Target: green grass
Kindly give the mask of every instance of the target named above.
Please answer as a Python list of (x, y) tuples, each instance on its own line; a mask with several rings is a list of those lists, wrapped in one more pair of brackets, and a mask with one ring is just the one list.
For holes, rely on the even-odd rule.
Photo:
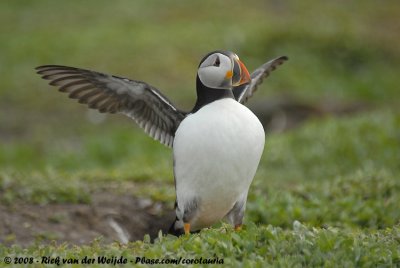
[[(270, 226), (257, 226), (253, 224), (247, 225), (245, 229), (239, 232), (235, 232), (228, 226), (224, 226), (218, 229), (204, 230), (198, 234), (178, 238), (170, 236), (161, 236), (153, 243), (149, 243), (149, 238), (126, 245), (116, 244), (103, 245), (96, 241), (89, 245), (78, 247), (71, 247), (66, 244), (45, 246), (41, 245), (36, 245), (26, 248), (15, 246), (8, 248), (0, 245), (0, 255), (12, 257), (28, 256), (33, 258), (33, 263), (41, 262), (43, 256), (64, 259), (76, 259), (79, 263), (86, 257), (96, 259), (95, 264), (99, 256), (126, 258), (129, 265), (131, 261), (135, 263), (137, 257), (152, 261), (164, 259), (201, 259), (222, 259), (224, 264), (231, 267), (263, 267), (267, 266), (288, 267), (308, 267), (312, 266), (321, 267), (374, 267), (378, 266), (391, 267), (400, 265), (400, 228), (396, 226), (383, 230), (367, 232), (353, 231), (349, 232), (334, 228), (325, 229), (308, 227), (298, 222), (294, 222), (292, 227), (286, 229)], [(102, 267), (113, 266), (100, 264), (93, 267)], [(46, 265), (46, 267), (56, 267), (57, 265)], [(156, 265), (156, 267), (164, 267), (168, 265)], [(204, 267), (208, 265), (198, 265)]]
[[(80, 260), (87, 256), (124, 256), (134, 262), (136, 257), (157, 258), (223, 258), (226, 264), (237, 266), (241, 263), (249, 268), (266, 264), (289, 267), (296, 266), (351, 266), (400, 265), (400, 213), (398, 207), (400, 201), (399, 131), (400, 115), (385, 111), (371, 113), (350, 118), (319, 120), (282, 135), (271, 135), (268, 140), (266, 150), (257, 175), (250, 191), (244, 231), (235, 234), (228, 225), (203, 231), (198, 235), (180, 238), (160, 236), (154, 244), (147, 242), (149, 238), (127, 245), (105, 245), (96, 243), (79, 247), (70, 247), (66, 244), (49, 246), (34, 245), (26, 249), (0, 247), (0, 253), (4, 256), (31, 256), (38, 259), (46, 253), (63, 258), (75, 258)], [(159, 181), (159, 188), (143, 187), (145, 191), (137, 194), (172, 203), (174, 199), (172, 178), (168, 166), (142, 169), (139, 176), (135, 177), (135, 157), (143, 165), (151, 166), (156, 160), (149, 155), (162, 159), (170, 157), (170, 152), (161, 146), (154, 146), (153, 140), (130, 134), (122, 141), (135, 147), (153, 148), (147, 152), (144, 148), (137, 157), (133, 151), (132, 157), (127, 159), (125, 154), (120, 153), (121, 134), (127, 130), (123, 127), (120, 133), (116, 131), (105, 132), (102, 139), (96, 140), (95, 134), (89, 132), (82, 138), (88, 145), (86, 138), (100, 147), (101, 141), (107, 140), (110, 154), (114, 156), (114, 161), (104, 162), (98, 151), (87, 150), (80, 156), (80, 150), (69, 152), (77, 155), (78, 159), (90, 159), (88, 168), (85, 162), (77, 161), (53, 169), (35, 173), (27, 169), (24, 174), (10, 174), (2, 176), (0, 182), (3, 201), (10, 203), (17, 200), (36, 203), (91, 202), (88, 193), (82, 190), (95, 189), (113, 182), (122, 185), (131, 182)], [(45, 158), (49, 156), (45, 153), (35, 159), (40, 163), (62, 163), (64, 155), (52, 156), (52, 161)], [(62, 186), (58, 184), (60, 180), (66, 181)], [(45, 167), (37, 165), (38, 170)]]
[[(265, 152), (249, 195), (248, 214), (250, 221), (287, 227), (295, 220), (311, 223), (315, 226), (329, 225), (340, 226), (382, 228), (390, 227), (400, 221), (399, 203), (400, 183), (399, 179), (400, 169), (399, 139), (400, 115), (385, 111), (381, 111), (348, 118), (319, 120), (309, 123), (305, 126), (282, 135), (270, 135), (267, 139)], [(123, 187), (124, 183), (136, 183), (157, 182), (158, 186), (154, 189), (145, 186), (145, 193), (137, 193), (173, 203), (174, 199), (171, 151), (155, 142), (151, 139), (124, 126), (115, 126), (111, 130), (102, 132), (101, 137), (89, 130), (80, 137), (81, 146), (69, 147), (69, 153), (55, 144), (49, 143), (26, 145), (24, 150), (18, 150), (19, 144), (12, 146), (0, 153), (0, 158), (6, 169), (0, 176), (0, 189), (3, 193), (0, 199), (9, 203), (18, 200), (39, 203), (88, 202), (90, 192), (101, 186), (115, 182)], [(28, 157), (26, 151), (34, 151), (36, 146), (42, 148), (42, 153), (34, 155), (29, 165), (23, 165), (24, 157)], [(7, 158), (9, 151), (15, 152), (11, 159)], [(14, 162), (14, 170), (10, 167)], [(65, 182), (62, 186), (59, 181)]]
[(149, 2), (144, 1), (87, 1), (83, 3), (72, 1), (0, 1), (0, 140), (0, 202), (4, 205), (31, 203), (45, 205), (49, 203), (91, 203), (91, 193), (102, 190), (148, 197), (173, 205), (174, 195), (171, 151), (149, 138), (130, 121), (119, 116), (108, 116), (99, 123), (93, 123), (84, 106), (74, 103), (52, 89), (34, 73), (33, 67), (43, 64), (62, 64), (93, 69), (146, 81), (159, 88), (181, 108), (190, 109), (195, 99), (194, 80), (198, 60), (208, 51), (222, 48), (235, 51), (251, 71), (270, 58), (285, 54), (291, 59), (270, 76), (257, 93), (257, 99), (287, 95), (307, 103), (364, 102), (374, 109), (362, 114), (339, 118), (327, 117), (311, 120), (301, 127), (281, 134), (268, 134), (264, 154), (249, 194), (244, 231), (236, 233), (224, 224), (188, 237), (161, 236), (152, 245), (148, 238), (126, 245), (101, 243), (101, 239), (89, 245), (42, 245), (38, 242), (27, 248), (0, 246), (0, 266), (13, 267), (3, 263), (4, 256), (27, 256), (37, 258), (46, 255), (81, 259), (85, 256), (124, 256), (131, 260), (139, 256), (149, 258), (195, 258), (220, 257), (230, 266), (261, 267), (267, 265), (287, 267), (313, 266), (340, 267), (380, 267), (400, 266), (400, 125), (399, 96), (400, 39), (397, 33), (400, 5), (395, 1), (386, 1), (384, 5), (368, 0), (361, 3), (301, 1), (269, 2), (255, 0), (246, 2), (188, 1)]

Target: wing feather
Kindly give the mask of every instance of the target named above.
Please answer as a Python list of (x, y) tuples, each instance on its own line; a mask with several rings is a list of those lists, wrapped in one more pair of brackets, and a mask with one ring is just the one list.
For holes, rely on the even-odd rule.
[(160, 92), (152, 86), (144, 82), (138, 81), (78, 68), (56, 65), (44, 65), (36, 68), (37, 72), (43, 79), (50, 80), (50, 85), (59, 87), (59, 91), (68, 93), (69, 98), (76, 99), (81, 103), (87, 104), (89, 108), (97, 109), (101, 112), (117, 113), (121, 113), (131, 118), (153, 138), (172, 148), (173, 139), (177, 128), (187, 113), (179, 110)]
[(281, 56), (270, 61), (262, 65), (254, 71), (251, 75), (251, 82), (247, 84), (236, 87), (232, 90), (237, 101), (243, 104), (246, 103), (249, 98), (253, 96), (254, 93), (257, 89), (259, 85), (263, 82), (264, 78), (268, 77), (270, 73), (283, 63), (289, 59), (285, 56)]

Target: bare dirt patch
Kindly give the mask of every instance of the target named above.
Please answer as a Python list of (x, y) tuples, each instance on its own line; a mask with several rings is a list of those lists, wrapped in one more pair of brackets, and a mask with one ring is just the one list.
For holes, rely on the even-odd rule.
[(279, 133), (299, 126), (308, 120), (314, 118), (320, 118), (326, 116), (344, 116), (367, 111), (373, 107), (363, 102), (357, 102), (343, 103), (336, 100), (327, 99), (314, 104), (311, 104), (300, 101), (288, 96), (282, 96), (269, 99), (262, 98), (253, 101), (249, 104), (249, 108), (257, 115), (267, 132), (272, 132)]
[(175, 217), (174, 211), (163, 203), (154, 202), (149, 199), (142, 199), (126, 195), (118, 195), (107, 193), (97, 193), (93, 195), (91, 204), (52, 204), (44, 205), (24, 204), (20, 203), (9, 206), (0, 205), (0, 242), (9, 245), (16, 244), (24, 246), (34, 243), (49, 243), (53, 241), (60, 243), (67, 242), (73, 244), (87, 244), (97, 238), (102, 237), (105, 243), (117, 241), (124, 243), (129, 241), (142, 240), (145, 234), (149, 234), (151, 238), (157, 237), (159, 230), (166, 232)]

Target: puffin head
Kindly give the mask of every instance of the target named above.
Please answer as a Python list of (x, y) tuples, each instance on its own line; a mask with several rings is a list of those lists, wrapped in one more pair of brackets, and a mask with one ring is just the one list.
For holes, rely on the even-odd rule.
[(244, 64), (240, 61), (238, 56), (234, 53), (229, 51), (215, 51), (206, 55), (201, 61), (199, 65), (197, 74), (200, 81), (203, 85), (209, 88), (214, 89), (226, 89), (230, 90), (234, 87), (250, 82), (250, 75), (247, 69)]

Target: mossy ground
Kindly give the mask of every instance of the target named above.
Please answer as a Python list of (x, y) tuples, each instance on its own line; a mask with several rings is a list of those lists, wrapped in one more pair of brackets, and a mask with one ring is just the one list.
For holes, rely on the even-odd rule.
[(349, 267), (400, 266), (400, 134), (399, 85), (400, 39), (397, 35), (399, 7), (396, 1), (388, 1), (383, 5), (370, 0), (359, 4), (309, 1), (266, 2), (256, 1), (227, 3), (211, 1), (193, 2), (106, 1), (66, 2), (44, 1), (2, 1), (0, 5), (0, 70), (2, 77), (0, 84), (0, 203), (10, 208), (15, 204), (91, 204), (93, 193), (106, 190), (118, 195), (127, 194), (173, 205), (174, 195), (171, 151), (149, 138), (128, 119), (113, 115), (101, 118), (49, 88), (34, 72), (33, 68), (42, 64), (62, 64), (93, 69), (146, 81), (159, 88), (180, 107), (189, 110), (195, 98), (194, 81), (198, 60), (208, 51), (222, 48), (235, 51), (251, 70), (272, 57), (286, 54), (291, 59), (267, 79), (257, 93), (257, 99), (288, 95), (307, 104), (364, 102), (371, 107), (369, 111), (345, 117), (324, 117), (310, 120), (298, 128), (282, 133), (268, 133), (265, 151), (249, 195), (244, 229), (238, 233), (223, 224), (190, 236), (178, 238), (162, 235), (151, 244), (148, 236), (126, 245), (105, 243), (100, 239), (84, 245), (34, 243), (30, 246), (8, 246), (13, 237), (0, 237), (0, 267), (4, 256), (53, 256), (82, 258), (86, 256), (123, 256), (132, 260), (139, 256), (150, 258), (199, 258), (218, 257), (231, 266), (260, 267), (266, 265), (290, 267), (304, 266)]

